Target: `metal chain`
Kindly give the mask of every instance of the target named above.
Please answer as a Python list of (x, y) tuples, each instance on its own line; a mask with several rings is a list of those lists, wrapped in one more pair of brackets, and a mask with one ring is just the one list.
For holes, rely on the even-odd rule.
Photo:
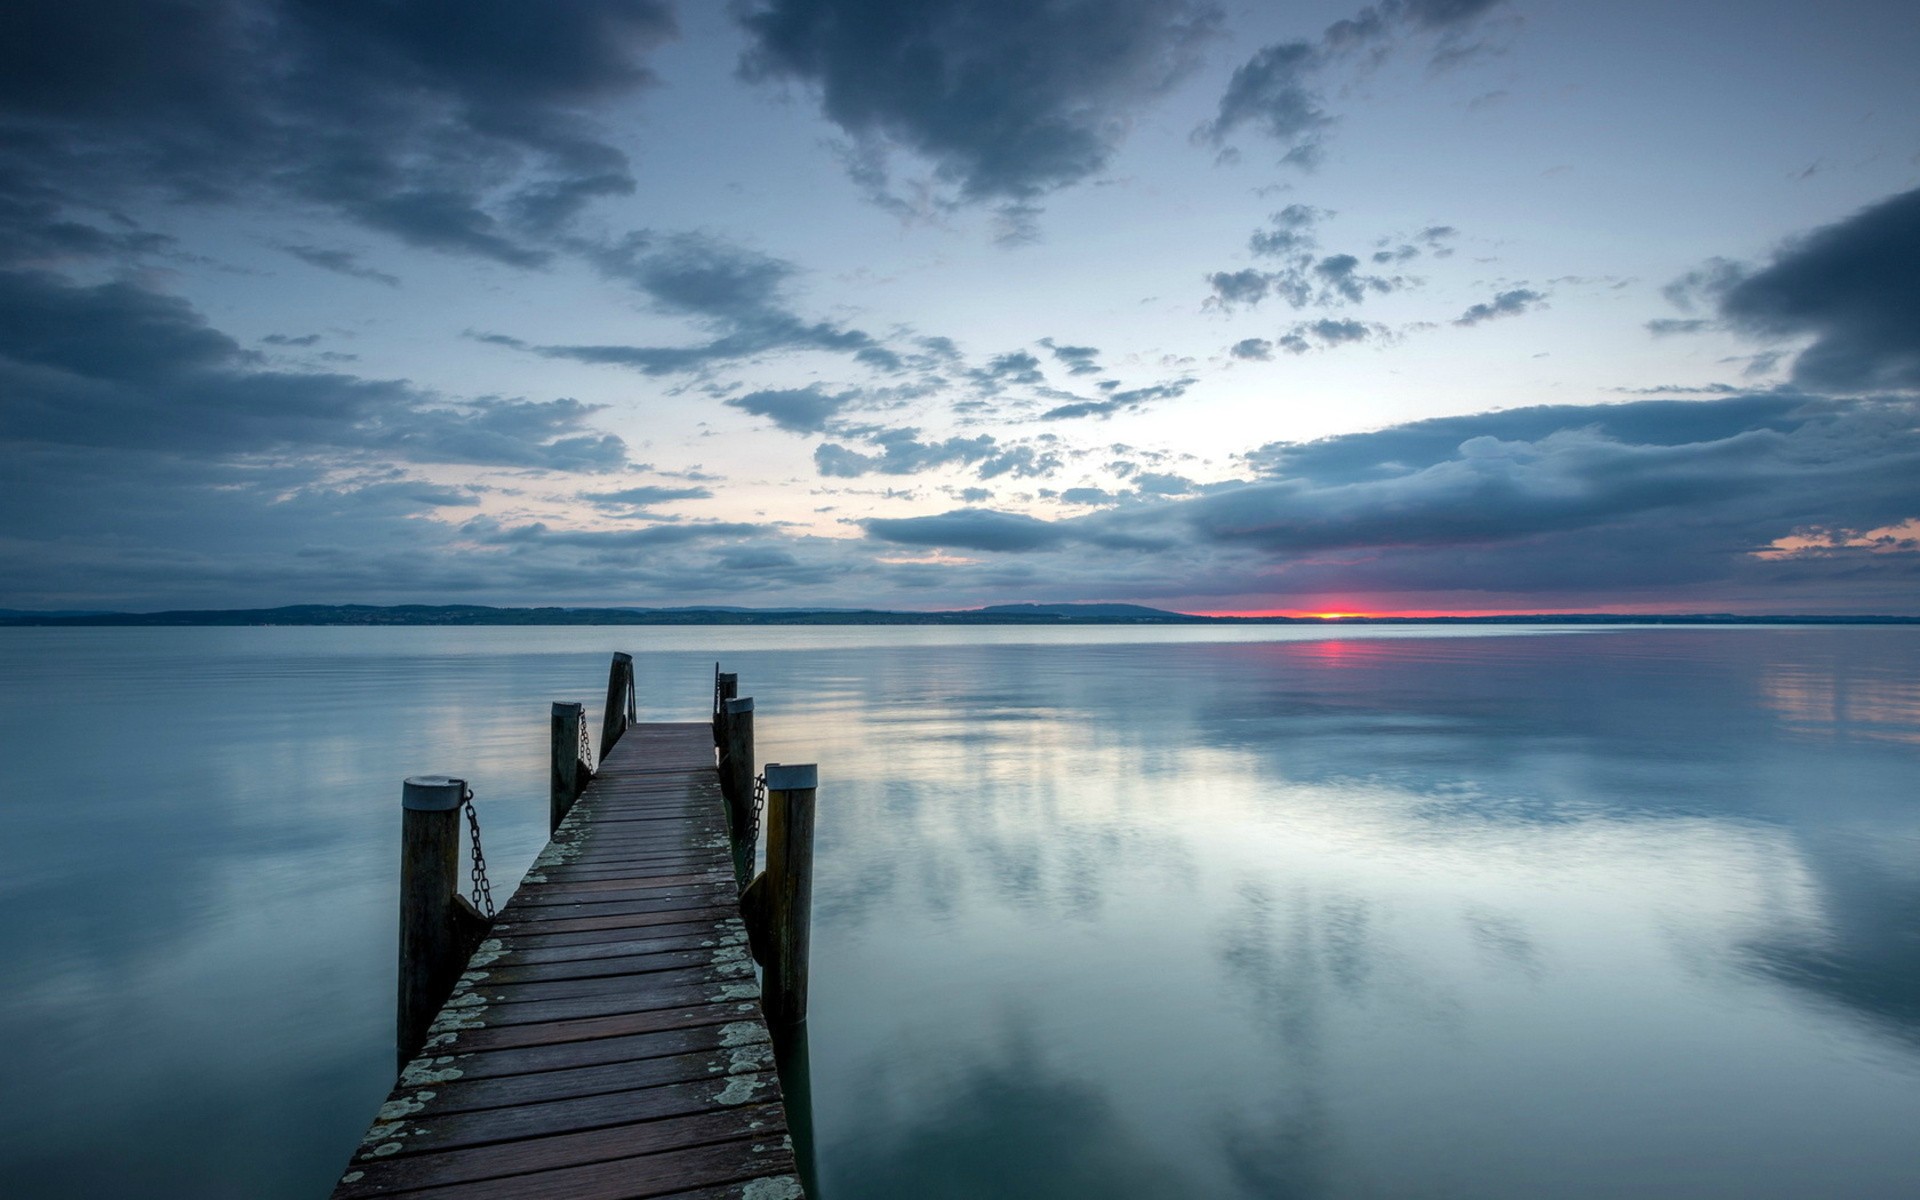
[(471, 836), (471, 897), (475, 907), (479, 909), (490, 919), (495, 916), (495, 907), (492, 899), (481, 837), (481, 833), (472, 788), (464, 788), (463, 802)]
[(579, 741), (578, 752), (578, 758), (581, 764), (585, 766), (589, 775), (595, 771), (595, 765), (588, 726), (583, 714), (583, 719), (578, 722)]
[(745, 840), (747, 846), (756, 846), (767, 793), (766, 778), (763, 773), (754, 778), (754, 792), (750, 818)]

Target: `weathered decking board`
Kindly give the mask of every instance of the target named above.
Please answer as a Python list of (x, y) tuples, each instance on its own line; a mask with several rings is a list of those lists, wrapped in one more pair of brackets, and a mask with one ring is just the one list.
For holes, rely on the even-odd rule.
[(626, 731), (504, 909), (434, 1024), (424, 1050), (407, 1067), (333, 1194), (339, 1200), (376, 1196), (597, 1200), (689, 1196), (781, 1200), (801, 1197), (772, 1051), (737, 901), (709, 724), (635, 725)]

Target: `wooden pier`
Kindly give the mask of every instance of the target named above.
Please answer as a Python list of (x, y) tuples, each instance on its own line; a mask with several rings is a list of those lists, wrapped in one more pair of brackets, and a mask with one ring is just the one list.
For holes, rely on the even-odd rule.
[[(804, 1196), (775, 1063), (774, 1035), (792, 1036), (786, 1023), (766, 1020), (741, 904), (740, 845), (754, 831), (735, 827), (754, 799), (723, 795), (714, 746), (725, 739), (726, 705), (716, 703), (714, 722), (627, 725), (611, 686), (604, 738), (614, 742), (589, 778), (585, 754), (573, 759), (581, 706), (556, 704), (553, 838), (490, 926), (457, 895), (446, 918), (428, 917), (460, 949), (477, 945), (430, 1024), (419, 1015), (418, 1053), (409, 1055), (409, 972), (421, 975), (402, 938), (401, 1076), (333, 1192), (337, 1200), (375, 1196), (598, 1200), (669, 1196), (685, 1200), (796, 1200)], [(756, 930), (755, 944), (780, 945), (772, 930)], [(810, 854), (811, 777), (804, 800)], [(411, 798), (434, 783), (412, 780)]]

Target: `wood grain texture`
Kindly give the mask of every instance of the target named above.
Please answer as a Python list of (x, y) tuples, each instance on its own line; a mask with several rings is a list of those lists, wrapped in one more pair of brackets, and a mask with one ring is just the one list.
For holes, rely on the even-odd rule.
[(566, 816), (454, 986), (333, 1193), (342, 1200), (379, 1196), (486, 1198), (801, 1197), (770, 1040), (740, 912), (709, 723), (629, 726)]

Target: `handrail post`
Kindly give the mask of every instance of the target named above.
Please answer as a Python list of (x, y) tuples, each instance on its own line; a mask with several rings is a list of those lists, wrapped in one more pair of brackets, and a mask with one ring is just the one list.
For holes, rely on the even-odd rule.
[(580, 758), (580, 743), (584, 719), (584, 706), (576, 702), (553, 702), (551, 712), (550, 833), (557, 830), (588, 781), (591, 772)]
[(752, 877), (756, 846), (750, 836), (753, 820), (754, 766), (755, 760), (753, 722), (754, 702), (751, 697), (726, 700), (721, 707), (722, 744), (720, 748), (719, 777), (726, 808), (729, 837), (733, 852), (737, 887), (744, 890)]
[(599, 758), (603, 761), (629, 726), (636, 722), (636, 687), (631, 654), (615, 651), (611, 661), (600, 744)]
[(441, 776), (417, 776), (403, 781), (397, 1046), (398, 1063), (403, 1069), (424, 1044), (429, 1026), (449, 995), (464, 965), (455, 921), (460, 833), (460, 808), (467, 788), (463, 780)]
[(789, 1026), (804, 1021), (807, 1016), (814, 819), (817, 782), (816, 764), (766, 765), (768, 849), (765, 888), (766, 913), (772, 961), (766, 973), (765, 1009), (770, 1023)]

